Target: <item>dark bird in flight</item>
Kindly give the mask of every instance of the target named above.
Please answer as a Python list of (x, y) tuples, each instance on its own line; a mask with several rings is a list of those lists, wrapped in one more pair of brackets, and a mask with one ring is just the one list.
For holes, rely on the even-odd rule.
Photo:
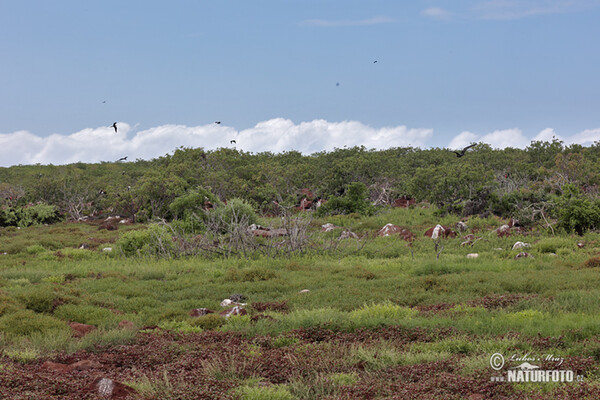
[(340, 86), (340, 84), (338, 81), (336, 84), (336, 88), (338, 86)]
[(103, 104), (107, 102), (105, 100), (101, 102), (103, 103)]
[(127, 160), (128, 157), (126, 156), (124, 157), (123, 157), (117, 160), (117, 162), (123, 161)]
[(236, 144), (236, 140), (230, 140), (231, 145), (232, 144)]
[(379, 61), (376, 60), (372, 63), (377, 63)]
[(114, 129), (116, 133), (117, 131), (117, 122), (114, 122), (112, 126)]
[(221, 124), (221, 121), (215, 121), (215, 124)]
[(466, 154), (467, 150), (477, 145), (476, 144), (476, 143), (468, 146), (459, 151), (452, 151), (456, 154), (457, 158), (463, 157)]

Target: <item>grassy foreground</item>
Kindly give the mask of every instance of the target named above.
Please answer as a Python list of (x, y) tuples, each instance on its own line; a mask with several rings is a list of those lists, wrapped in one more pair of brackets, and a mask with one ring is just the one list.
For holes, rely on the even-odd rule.
[[(471, 246), (462, 246), (463, 237), (442, 239), (436, 252), (434, 242), (422, 234), (437, 223), (455, 225), (457, 217), (435, 218), (431, 209), (394, 209), (369, 218), (335, 217), (311, 221), (314, 243), (336, 242), (341, 230), (319, 233), (320, 226), (328, 222), (353, 230), (364, 240), (347, 239), (334, 250), (316, 247), (302, 256), (275, 258), (262, 257), (213, 259), (187, 258), (164, 260), (121, 257), (113, 243), (124, 230), (144, 228), (136, 225), (109, 232), (88, 224), (66, 224), (2, 230), (0, 239), (0, 273), (0, 398), (96, 398), (85, 389), (100, 374), (122, 382), (137, 390), (133, 398), (156, 399), (230, 398), (253, 399), (394, 398), (470, 399), (481, 398), (600, 398), (600, 258), (600, 235), (591, 233), (583, 237), (562, 235), (536, 230), (499, 238), (494, 229), (503, 223), (493, 218), (468, 220), (469, 231), (479, 239)], [(492, 353), (561, 357), (560, 367), (552, 359), (537, 363), (545, 369), (572, 369), (583, 381), (571, 383), (524, 383), (490, 382), (498, 373), (489, 367)], [(225, 319), (214, 316), (190, 317), (190, 310), (204, 307), (221, 312), (220, 302), (234, 293), (246, 295), (249, 314)], [(45, 361), (68, 363), (86, 359), (96, 360), (99, 367), (57, 376), (41, 367)], [(376, 232), (388, 222), (407, 228), (417, 236), (411, 247), (397, 236), (377, 237)], [(81, 338), (74, 338), (69, 321), (93, 325), (96, 329)], [(525, 250), (533, 257), (514, 259), (521, 250), (511, 249), (516, 240), (531, 244)], [(477, 259), (466, 258), (468, 253), (478, 253)], [(263, 224), (276, 224), (277, 220), (263, 220)], [(101, 251), (106, 247), (115, 247), (112, 252)], [(89, 249), (77, 248), (85, 242)]]

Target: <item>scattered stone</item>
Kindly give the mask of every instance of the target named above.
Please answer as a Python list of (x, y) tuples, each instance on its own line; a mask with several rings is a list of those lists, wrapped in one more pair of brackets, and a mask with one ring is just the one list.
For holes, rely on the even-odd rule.
[(525, 252), (521, 252), (515, 256), (515, 259), (524, 258), (529, 258), (529, 257), (533, 258), (529, 253)]
[(196, 309), (192, 309), (189, 313), (190, 316), (193, 317), (200, 317), (209, 314), (214, 313), (216, 312), (207, 308), (198, 308)]
[(247, 300), (246, 296), (242, 294), (234, 294), (229, 297), (229, 298), (231, 301), (239, 303), (244, 301)]
[(77, 338), (80, 338), (84, 336), (92, 331), (96, 329), (96, 327), (92, 325), (85, 324), (74, 322), (70, 322), (69, 325), (71, 328), (73, 332), (73, 336)]
[(506, 224), (501, 226), (495, 230), (496, 232), (498, 237), (503, 237), (510, 236), (510, 226)]
[(222, 317), (229, 318), (230, 316), (241, 315), (246, 315), (247, 313), (245, 309), (240, 306), (236, 306), (228, 310), (223, 311), (218, 314), (222, 316)]
[(50, 361), (45, 361), (41, 366), (41, 368), (51, 371), (57, 372), (60, 373), (67, 373), (71, 371), (72, 369), (70, 365), (59, 363), (54, 362)]
[(92, 384), (90, 388), (91, 390), (104, 398), (115, 399), (126, 399), (127, 397), (136, 393), (134, 389), (128, 386), (121, 383), (108, 378), (97, 378)]
[(350, 230), (346, 230), (342, 232), (338, 240), (351, 239), (349, 238), (355, 239), (359, 239), (358, 235), (353, 232), (349, 231)]
[(460, 221), (456, 223), (456, 229), (461, 232), (463, 232), (467, 231), (468, 227), (463, 221)]
[(82, 360), (77, 362), (76, 362), (69, 365), (70, 369), (72, 370), (81, 371), (96, 368), (100, 368), (103, 366), (100, 363), (92, 360)]
[(327, 223), (323, 225), (322, 224), (321, 231), (325, 232), (329, 232), (340, 227), (335, 226), (335, 225), (330, 223)]
[(499, 251), (503, 251), (503, 248), (495, 248), (492, 250)]
[(135, 329), (135, 327), (134, 323), (128, 320), (123, 320), (119, 322), (118, 327), (118, 328), (123, 329), (131, 330)]
[(399, 208), (407, 208), (411, 205), (415, 205), (416, 204), (416, 200), (407, 196), (403, 196), (399, 198), (394, 200), (392, 204), (392, 207)]
[(110, 247), (106, 247), (101, 250), (104, 252), (112, 252), (113, 249)]
[(274, 322), (276, 319), (268, 315), (262, 314), (257, 314), (253, 316), (250, 318), (251, 322), (256, 322), (260, 320), (266, 320)]
[(311, 291), (308, 289), (304, 289), (298, 292), (299, 293), (307, 293)]
[(221, 307), (227, 307), (232, 304), (232, 300), (228, 299), (224, 299), (220, 304)]
[(377, 232), (378, 236), (383, 237), (394, 235), (396, 234), (401, 236), (403, 240), (408, 241), (412, 241), (414, 238), (414, 234), (407, 229), (400, 227), (390, 223), (388, 223), (382, 228)]
[(479, 254), (477, 253), (470, 253), (465, 256), (470, 259), (474, 259), (479, 257)]
[(522, 249), (523, 248), (529, 248), (530, 246), (530, 244), (518, 241), (513, 245), (512, 250)]
[(445, 227), (439, 224), (432, 228), (431, 228), (425, 232), (424, 236), (429, 237), (435, 240), (439, 238), (443, 238), (456, 237), (457, 235), (451, 228), (447, 226)]

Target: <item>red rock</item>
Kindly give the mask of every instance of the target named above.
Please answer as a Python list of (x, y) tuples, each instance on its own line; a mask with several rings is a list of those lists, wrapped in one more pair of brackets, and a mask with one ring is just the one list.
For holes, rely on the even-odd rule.
[(125, 399), (129, 396), (135, 394), (136, 392), (133, 388), (108, 378), (98, 378), (90, 385), (89, 390), (101, 396), (101, 398), (116, 399)]
[[(445, 238), (453, 238), (457, 236), (456, 232), (455, 232), (448, 226), (442, 226), (443, 230), (440, 233), (440, 237)], [(436, 227), (432, 227), (425, 232), (424, 236), (431, 238), (433, 233)]]
[(196, 309), (192, 309), (189, 313), (190, 316), (193, 317), (198, 317), (206, 315), (211, 313), (215, 313), (215, 311), (205, 308), (198, 308)]
[(94, 368), (99, 368), (103, 366), (98, 362), (91, 360), (82, 360), (77, 362), (73, 363), (68, 366), (71, 370), (75, 370), (79, 371), (86, 370)]
[(236, 315), (246, 315), (247, 313), (245, 309), (240, 306), (236, 306), (232, 308), (221, 312), (218, 314), (226, 318)]
[(407, 208), (411, 205), (415, 205), (416, 204), (416, 200), (407, 196), (402, 197), (394, 200), (392, 204), (393, 207), (400, 208)]
[(121, 329), (128, 329), (132, 330), (136, 328), (135, 327), (134, 323), (128, 320), (123, 320), (119, 322), (118, 327)]
[(74, 322), (70, 322), (69, 325), (73, 331), (73, 336), (79, 338), (84, 336), (92, 331), (96, 329), (96, 327), (92, 325), (90, 325)]
[(397, 235), (401, 236), (403, 240), (408, 241), (412, 241), (414, 238), (414, 234), (407, 229), (389, 223), (385, 225), (382, 229), (379, 230), (377, 234), (382, 237), (386, 236)]
[(45, 361), (41, 366), (41, 368), (60, 373), (66, 373), (71, 372), (72, 368), (70, 365), (49, 361)]

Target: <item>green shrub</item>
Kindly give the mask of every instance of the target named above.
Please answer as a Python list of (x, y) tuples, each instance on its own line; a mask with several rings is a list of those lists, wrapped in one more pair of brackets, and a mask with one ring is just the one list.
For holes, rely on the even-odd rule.
[(38, 204), (33, 206), (23, 207), (8, 207), (4, 209), (0, 209), (0, 226), (10, 226), (27, 227), (32, 225), (51, 224), (60, 221), (62, 217), (59, 212), (57, 207), (53, 205)]
[(70, 331), (70, 329), (66, 323), (55, 318), (45, 315), (36, 313), (30, 310), (19, 310), (15, 312), (6, 314), (0, 317), (0, 332), (4, 332), (8, 335), (21, 336), (27, 336), (34, 333), (51, 334), (57, 331)]
[(80, 305), (72, 304), (66, 304), (56, 308), (53, 315), (65, 321), (70, 321), (104, 327), (108, 327), (108, 326), (117, 324), (117, 316), (107, 309), (92, 305), (78, 304)]
[(294, 400), (295, 398), (285, 387), (281, 386), (254, 387), (252, 386), (241, 386), (233, 389), (234, 399), (241, 400)]
[(215, 313), (216, 314), (208, 314), (194, 319), (190, 321), (190, 325), (194, 327), (198, 327), (204, 330), (208, 330), (215, 329), (221, 326), (225, 325), (226, 321), (225, 318), (221, 317), (220, 315)]
[(573, 185), (565, 185), (563, 188), (563, 194), (556, 198), (556, 212), (558, 219), (558, 226), (568, 232), (575, 232), (581, 236), (590, 229), (594, 229), (600, 227), (600, 201), (593, 202), (583, 194), (579, 188)]
[(245, 269), (241, 269), (232, 268), (228, 269), (224, 277), (226, 281), (240, 281), (249, 282), (264, 281), (272, 279), (278, 275), (275, 272), (264, 267), (258, 266)]
[(396, 305), (388, 301), (383, 303), (368, 305), (363, 306), (359, 309), (350, 312), (350, 320), (358, 326), (373, 326), (381, 324), (393, 324), (403, 320), (409, 319), (417, 315), (419, 312), (413, 309)]
[(133, 230), (125, 233), (117, 240), (116, 245), (124, 256), (141, 256), (164, 257), (168, 258), (174, 255), (175, 247), (172, 236), (167, 227), (163, 225), (151, 224), (147, 230)]
[(333, 197), (329, 198), (328, 202), (318, 208), (317, 213), (318, 216), (345, 214), (351, 214), (368, 216), (374, 214), (375, 208), (369, 201), (368, 194), (368, 190), (364, 183), (360, 182), (354, 182), (347, 186), (345, 193), (342, 197)]
[(54, 301), (57, 296), (50, 285), (28, 285), (20, 288), (15, 291), (15, 298), (28, 309), (32, 310), (39, 313), (48, 313), (52, 311)]
[(240, 226), (238, 225), (247, 226), (257, 223), (258, 217), (251, 204), (244, 200), (239, 198), (233, 198), (226, 204), (220, 205), (208, 213), (207, 216), (211, 228), (221, 233), (227, 233), (232, 231), (233, 227)]

